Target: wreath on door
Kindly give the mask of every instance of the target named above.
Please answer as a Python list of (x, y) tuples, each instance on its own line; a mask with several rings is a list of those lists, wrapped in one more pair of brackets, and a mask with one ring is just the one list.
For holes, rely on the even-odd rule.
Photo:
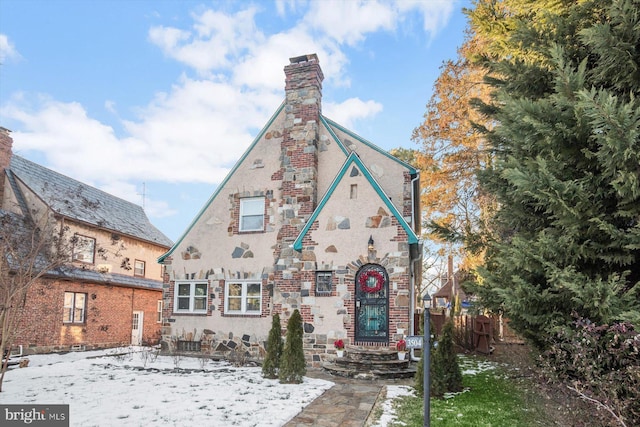
[[(359, 283), (361, 290), (367, 293), (374, 293), (378, 292), (383, 289), (384, 283), (384, 276), (379, 272), (374, 270), (370, 270), (362, 273), (359, 278)], [(375, 279), (373, 287), (370, 285), (370, 277)]]

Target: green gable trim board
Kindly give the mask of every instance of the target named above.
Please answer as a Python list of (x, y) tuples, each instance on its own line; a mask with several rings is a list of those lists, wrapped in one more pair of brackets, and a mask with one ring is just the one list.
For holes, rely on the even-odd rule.
[(356, 134), (340, 125), (328, 118), (323, 118), (330, 126), (334, 127), (356, 139), (370, 148), (378, 152), (400, 164), (407, 168), (411, 174), (415, 174), (419, 171), (412, 166), (397, 158), (393, 156), (389, 153), (383, 150), (379, 147)]
[(195, 225), (217, 196), (231, 177), (236, 171), (263, 136), (283, 110), (285, 105), (284, 100), (279, 107), (266, 124), (261, 130), (247, 149), (233, 167), (222, 182), (218, 186), (212, 195), (204, 205), (189, 225), (185, 231), (167, 253), (158, 258), (158, 262), (162, 263), (166, 257), (170, 256), (183, 240), (189, 232)]
[(302, 240), (332, 195), (339, 183), (354, 163), (363, 174), (390, 211), (396, 218), (408, 236), (408, 243), (413, 244), (418, 243), (418, 238), (415, 233), (404, 219), (400, 213), (360, 159), (356, 153), (351, 153), (347, 159), (334, 180), (306, 224), (293, 244), (293, 249), (297, 251), (302, 251)]
[(324, 116), (320, 116), (321, 123), (322, 123), (333, 139), (340, 148), (345, 155), (345, 156), (349, 156), (349, 152), (342, 142), (335, 133), (335, 132), (328, 123), (326, 118)]

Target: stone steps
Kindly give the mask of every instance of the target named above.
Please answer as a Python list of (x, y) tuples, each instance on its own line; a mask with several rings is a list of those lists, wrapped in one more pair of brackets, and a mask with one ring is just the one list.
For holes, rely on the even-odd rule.
[(344, 357), (337, 357), (332, 361), (325, 362), (321, 367), (333, 375), (344, 377), (363, 379), (380, 379), (409, 378), (414, 376), (416, 371), (416, 364), (407, 359), (399, 361), (397, 352), (388, 349), (372, 348), (353, 346), (348, 346), (345, 350)]

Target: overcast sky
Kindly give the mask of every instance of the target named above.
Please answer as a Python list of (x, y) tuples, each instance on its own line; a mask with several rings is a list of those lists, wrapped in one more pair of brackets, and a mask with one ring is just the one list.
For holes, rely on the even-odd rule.
[(292, 57), (316, 52), (324, 74), (322, 113), (386, 150), (397, 147), (418, 148), (410, 139), (412, 130), (420, 124), (442, 61), (455, 58), (457, 48), (462, 42), (466, 20), (460, 9), (471, 6), (468, 0), (427, 0), (371, 1), (343, 0), (308, 1), (288, 0), (277, 1), (105, 0), (0, 0), (0, 125), (12, 131), (15, 153), (71, 177), (143, 206), (152, 222), (172, 240), (178, 239), (284, 98), (284, 67)]

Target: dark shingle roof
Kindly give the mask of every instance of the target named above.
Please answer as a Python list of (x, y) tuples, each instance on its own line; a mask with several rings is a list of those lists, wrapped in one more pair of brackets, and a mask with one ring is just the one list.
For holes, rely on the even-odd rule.
[(163, 290), (162, 281), (145, 278), (113, 273), (102, 273), (94, 270), (78, 268), (67, 266), (63, 266), (48, 272), (48, 276), (52, 276), (59, 279), (71, 279), (100, 284), (155, 290)]
[(45, 202), (55, 212), (68, 218), (86, 223), (118, 233), (128, 235), (149, 242), (168, 247), (172, 245), (172, 241), (150, 223), (142, 207), (114, 196), (13, 154), (10, 165), (10, 170), (13, 175), (27, 186)]

